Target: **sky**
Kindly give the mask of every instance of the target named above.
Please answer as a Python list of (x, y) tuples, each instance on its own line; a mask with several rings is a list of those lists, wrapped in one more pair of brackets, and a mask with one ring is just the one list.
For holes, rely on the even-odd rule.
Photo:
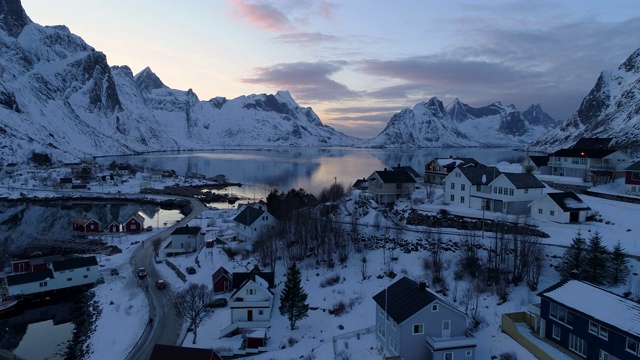
[(636, 38), (640, 30), (640, 8), (635, 0), (535, 1), (492, 0), (488, 1), (358, 0), (338, 1), (314, 0), (215, 0), (192, 0), (180, 3), (168, 0), (105, 1), (49, 0), (21, 0), (27, 15), (40, 25), (65, 25), (97, 50), (104, 52), (110, 65), (127, 65), (136, 73), (149, 66), (168, 87), (183, 90), (192, 89), (203, 101), (217, 96), (232, 97), (289, 90), (300, 106), (312, 107), (324, 123), (346, 134), (369, 139), (382, 131), (394, 113), (435, 96), (446, 105), (457, 98), (475, 108), (499, 101), (506, 105), (513, 104), (522, 112), (532, 104), (538, 104), (555, 119), (563, 121), (573, 114), (595, 83), (601, 71), (615, 69), (640, 46)]

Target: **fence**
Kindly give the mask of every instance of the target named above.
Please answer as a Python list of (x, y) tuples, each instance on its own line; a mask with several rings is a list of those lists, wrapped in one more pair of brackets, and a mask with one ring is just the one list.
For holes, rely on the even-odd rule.
[(526, 349), (539, 360), (553, 360), (553, 358), (546, 353), (529, 339), (528, 339), (517, 330), (515, 323), (527, 323), (530, 327), (531, 321), (530, 316), (525, 312), (517, 312), (515, 313), (503, 314), (501, 327), (503, 331)]

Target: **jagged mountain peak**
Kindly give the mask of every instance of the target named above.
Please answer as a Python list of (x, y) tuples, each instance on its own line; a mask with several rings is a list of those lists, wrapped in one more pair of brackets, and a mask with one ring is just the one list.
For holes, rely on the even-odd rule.
[(20, 0), (2, 0), (0, 3), (0, 28), (2, 29), (13, 38), (17, 38), (20, 34), (25, 26), (33, 22), (31, 20), (27, 15), (22, 6)]
[(612, 138), (617, 146), (637, 146), (640, 142), (640, 49), (636, 49), (617, 69), (602, 71), (593, 87), (582, 101), (577, 111), (557, 128), (543, 135), (531, 143), (528, 148), (541, 151), (551, 151), (570, 146), (581, 138), (603, 137)]
[(168, 88), (153, 71), (147, 66), (137, 74), (134, 76), (134, 80), (140, 89), (148, 92), (157, 89)]

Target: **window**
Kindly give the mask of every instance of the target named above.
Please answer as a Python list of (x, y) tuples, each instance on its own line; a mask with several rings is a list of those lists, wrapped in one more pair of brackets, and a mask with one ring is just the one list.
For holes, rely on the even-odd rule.
[(392, 318), (391, 323), (391, 328), (394, 330), (398, 329), (397, 328), (397, 324)]
[(263, 315), (264, 313), (264, 311), (263, 310), (259, 310), (258, 313), (259, 315)]
[(631, 352), (637, 355), (640, 355), (640, 348), (638, 342), (630, 338), (627, 338), (626, 346), (626, 350)]
[(560, 327), (554, 324), (553, 323), (552, 330), (552, 337), (556, 339), (560, 340), (561, 333), (560, 330), (561, 330)]
[(524, 189), (524, 194), (528, 194), (529, 193), (529, 189)]
[(569, 349), (583, 356), (586, 356), (586, 342), (582, 339), (578, 337), (573, 334), (570, 334), (569, 341)]
[(481, 192), (481, 185), (476, 185), (476, 190), (477, 192)]
[(494, 195), (495, 194), (497, 194), (497, 187), (492, 187)]
[(598, 360), (610, 360), (610, 355), (606, 352), (604, 350), (600, 349), (599, 351), (599, 355)]
[(439, 308), (438, 304), (432, 304), (431, 311), (434, 312), (438, 311), (439, 309)]
[(86, 270), (89, 271), (90, 271), (90, 267), (86, 267)]
[(252, 288), (250, 288), (246, 290), (246, 294), (249, 295), (255, 295), (256, 293), (256, 289)]
[(44, 282), (40, 282), (39, 285), (41, 287), (45, 287), (47, 286), (47, 282), (45, 280)]
[(554, 303), (551, 303), (550, 306), (549, 317), (569, 326), (573, 326), (573, 313), (570, 312), (565, 308)]
[(455, 198), (454, 195), (450, 195), (450, 201), (453, 202), (454, 202)]
[(460, 178), (461, 176), (460, 172), (457, 172), (453, 175), (456, 177)]
[(420, 323), (421, 324), (413, 324), (413, 329), (412, 333), (413, 335), (420, 334), (424, 334), (424, 324)]
[(385, 314), (384, 309), (380, 308), (380, 316), (383, 317), (384, 320)]
[(555, 211), (554, 210), (550, 210), (550, 216), (555, 216)]
[(503, 189), (502, 187), (498, 187), (498, 194), (501, 195), (503, 194)]
[(72, 278), (67, 278), (67, 281), (72, 281)]
[(83, 278), (88, 278), (88, 275), (83, 275)]
[(445, 353), (444, 354), (444, 355), (443, 359), (446, 360), (453, 360), (454, 358), (453, 356), (453, 352), (447, 352)]
[(509, 190), (509, 196), (514, 196), (514, 190), (515, 189), (511, 188)]
[(455, 183), (452, 182), (451, 185), (451, 189), (454, 190), (455, 190)]
[(460, 198), (460, 203), (465, 203), (465, 198), (466, 197), (462, 196)]
[(464, 185), (466, 184), (462, 184), (460, 185), (461, 191), (465, 191), (466, 186)]
[(591, 321), (589, 323), (589, 332), (602, 338), (606, 340), (608, 340), (608, 329), (605, 327), (595, 322)]
[(471, 357), (473, 354), (472, 350), (466, 350), (465, 352), (465, 356), (467, 357)]
[(541, 209), (538, 209), (538, 213), (541, 214), (543, 213), (543, 209), (539, 208)]
[(389, 345), (391, 350), (396, 354), (398, 353), (398, 349), (397, 344), (394, 339), (390, 337), (389, 340)]
[(378, 334), (383, 338), (385, 338), (385, 329), (383, 324), (378, 324)]

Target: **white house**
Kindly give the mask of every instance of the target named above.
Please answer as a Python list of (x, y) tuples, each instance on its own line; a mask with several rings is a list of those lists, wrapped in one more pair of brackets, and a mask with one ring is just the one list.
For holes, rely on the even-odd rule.
[(58, 260), (53, 260), (43, 265), (41, 270), (10, 274), (5, 276), (6, 290), (5, 295), (12, 296), (20, 296), (44, 293), (51, 291), (94, 284), (98, 279), (100, 275), (98, 263), (95, 256), (88, 256), (86, 257), (74, 257)]
[(491, 192), (490, 197), (490, 209), (495, 212), (500, 212), (513, 215), (520, 214), (528, 214), (530, 210), (528, 206), (534, 200), (541, 196), (545, 187), (533, 174), (527, 173), (503, 173), (491, 182), (489, 188)]
[(262, 202), (246, 204), (237, 216), (233, 220), (235, 223), (233, 229), (237, 234), (237, 241), (253, 241), (261, 232), (269, 230), (274, 230), (277, 223), (277, 220), (266, 209), (266, 203)]
[(531, 218), (542, 219), (562, 223), (574, 223), (586, 221), (587, 212), (592, 209), (585, 203), (573, 192), (554, 192), (552, 193), (547, 193), (538, 198), (531, 203)]
[(613, 149), (572, 149), (560, 149), (550, 155), (548, 164), (551, 169), (551, 175), (559, 176), (578, 177), (594, 184), (594, 185), (609, 182), (616, 178), (624, 176), (624, 169), (633, 163), (631, 157), (621, 151)]
[(496, 167), (478, 167), (472, 166), (470, 167), (456, 167), (443, 180), (443, 186), (445, 198), (449, 203), (470, 208), (480, 209), (484, 208), (487, 209), (489, 205), (487, 199), (490, 197), (489, 184), (498, 176), (502, 174)]
[(171, 255), (190, 253), (194, 252), (199, 248), (204, 245), (204, 236), (201, 232), (201, 227), (189, 226), (188, 224), (184, 226), (177, 228), (171, 233), (169, 242), (162, 251), (166, 256)]
[(251, 328), (266, 328), (270, 326), (270, 320), (272, 308), (274, 301), (274, 295), (270, 289), (268, 282), (257, 274), (252, 273), (230, 297), (229, 304), (231, 311), (231, 324), (225, 328), (221, 330), (221, 336), (228, 336), (239, 332), (244, 329)]
[(416, 181), (412, 175), (408, 171), (404, 170), (395, 171), (393, 170), (387, 170), (385, 167), (384, 171), (374, 171), (367, 179), (369, 191), (374, 195), (374, 198), (377, 203), (383, 205), (391, 204), (400, 198), (404, 197), (408, 197), (415, 191)]

